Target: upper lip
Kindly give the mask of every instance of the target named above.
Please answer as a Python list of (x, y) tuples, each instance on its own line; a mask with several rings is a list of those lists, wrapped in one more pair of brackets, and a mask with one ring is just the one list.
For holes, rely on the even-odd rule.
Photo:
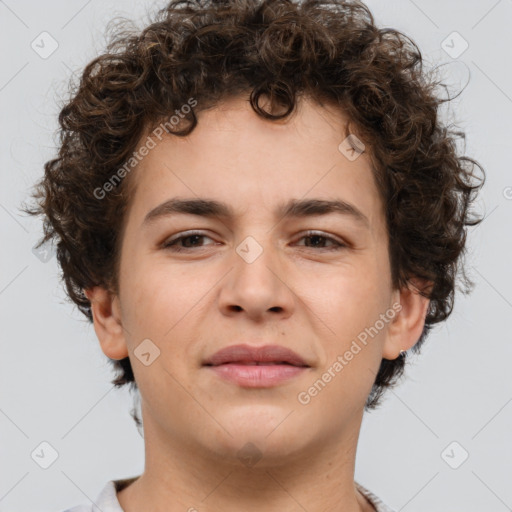
[(239, 362), (244, 363), (261, 363), (270, 362), (277, 363), (281, 362), (297, 366), (309, 366), (301, 357), (290, 349), (278, 345), (252, 346), (245, 344), (239, 344), (226, 347), (218, 351), (206, 360), (203, 364), (211, 366), (217, 366), (222, 364)]

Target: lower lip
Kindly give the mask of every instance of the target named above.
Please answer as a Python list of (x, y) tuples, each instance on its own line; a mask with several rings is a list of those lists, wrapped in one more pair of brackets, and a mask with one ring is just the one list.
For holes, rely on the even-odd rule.
[(235, 383), (243, 387), (271, 387), (290, 379), (299, 375), (309, 368), (305, 367), (300, 367), (289, 365), (245, 365), (233, 363), (227, 363), (221, 365), (208, 367), (219, 376), (224, 379)]

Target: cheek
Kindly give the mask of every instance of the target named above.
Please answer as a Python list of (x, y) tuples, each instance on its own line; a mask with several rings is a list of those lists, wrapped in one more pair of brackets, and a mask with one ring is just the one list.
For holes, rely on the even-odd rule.
[(131, 273), (125, 282), (125, 292), (123, 310), (132, 354), (141, 341), (147, 338), (153, 341), (160, 350), (161, 363), (170, 369), (180, 372), (194, 363), (195, 340), (200, 339), (200, 328), (203, 324), (205, 315), (211, 310), (208, 293), (218, 281), (217, 274), (213, 275), (195, 272), (192, 265), (186, 265), (184, 270), (168, 263), (147, 258), (147, 261), (137, 267), (137, 273)]
[(132, 271), (127, 274), (125, 289), (133, 306), (136, 317), (141, 320), (149, 319), (153, 322), (170, 324), (169, 327), (173, 325), (177, 318), (182, 317), (189, 308), (203, 295), (206, 284), (204, 277), (195, 272), (192, 266), (184, 265), (185, 269), (172, 264), (159, 257), (147, 257), (132, 265)]
[[(362, 348), (360, 355), (364, 352), (369, 356), (369, 351), (365, 349), (364, 341), (376, 341), (381, 340), (385, 330), (379, 321), (378, 333), (371, 329), (373, 336), (368, 335), (368, 329), (372, 328), (381, 317), (390, 307), (391, 292), (388, 277), (374, 261), (367, 264), (352, 268), (350, 272), (344, 272), (343, 268), (336, 274), (331, 275), (328, 279), (322, 279), (322, 295), (315, 307), (315, 313), (329, 327), (334, 341), (329, 350), (331, 359), (338, 354), (343, 353), (350, 348), (353, 341), (358, 339)], [(364, 356), (357, 359), (364, 359)]]

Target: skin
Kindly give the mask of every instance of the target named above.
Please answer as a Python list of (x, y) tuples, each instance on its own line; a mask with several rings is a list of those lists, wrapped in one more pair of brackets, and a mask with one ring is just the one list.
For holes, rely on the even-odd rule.
[[(113, 360), (129, 356), (141, 396), (146, 461), (143, 475), (117, 495), (125, 512), (147, 510), (172, 512), (196, 509), (203, 512), (261, 511), (358, 512), (375, 510), (354, 486), (355, 455), (365, 403), (382, 359), (393, 359), (416, 343), (422, 330), (429, 301), (411, 289), (392, 289), (383, 203), (376, 188), (367, 152), (352, 162), (338, 150), (347, 120), (333, 107), (322, 107), (306, 97), (300, 100), (297, 111), (285, 121), (268, 121), (254, 114), (246, 97), (236, 97), (198, 114), (199, 124), (188, 138), (166, 136), (141, 162), (131, 177), (135, 189), (124, 221), (118, 296), (99, 286), (85, 291), (92, 303), (95, 330), (104, 353)], [(269, 389), (246, 388), (224, 381), (201, 364), (220, 348), (237, 343), (285, 345), (299, 354), (312, 366), (300, 375)], [(360, 333), (396, 303), (403, 309), (305, 406), (298, 402), (297, 394), (308, 389), (350, 346)], [(172, 197), (214, 199), (228, 203), (235, 211), (234, 218), (208, 218), (182, 214), (159, 218), (147, 226), (142, 223), (147, 212)], [(292, 198), (344, 199), (368, 217), (368, 227), (348, 215), (333, 214), (301, 218), (275, 218), (275, 206)], [(190, 230), (200, 230), (205, 237), (179, 244), (187, 252), (177, 253), (161, 245), (174, 235)], [(248, 235), (254, 238), (264, 250), (256, 260), (248, 264), (235, 250)], [(160, 349), (160, 355), (147, 367), (133, 354), (138, 345), (147, 337)], [(255, 445), (262, 458), (250, 467), (237, 456), (248, 441)], [(309, 229), (347, 244), (338, 250), (331, 250), (334, 242), (303, 238)]]

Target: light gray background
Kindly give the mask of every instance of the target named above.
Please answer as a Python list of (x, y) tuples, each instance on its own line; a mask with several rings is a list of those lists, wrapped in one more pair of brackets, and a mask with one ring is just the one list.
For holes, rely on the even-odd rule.
[[(113, 390), (111, 369), (99, 348), (93, 327), (66, 301), (55, 258), (43, 264), (31, 251), (41, 234), (40, 221), (21, 215), (17, 209), (42, 171), (43, 162), (55, 155), (56, 118), (70, 75), (77, 72), (103, 48), (105, 23), (120, 14), (145, 24), (147, 8), (163, 6), (165, 2), (77, 0), (40, 2), (0, 0), (0, 41), (1, 45), (0, 92), (1, 125), (0, 148), (0, 221), (2, 241), (0, 283), (1, 344), (0, 373), (0, 511), (58, 511), (95, 497), (107, 480), (137, 475), (143, 470), (143, 441), (129, 414), (133, 401), (128, 391)], [(379, 24), (395, 27), (414, 37), (430, 64), (444, 62), (447, 81), (457, 88), (471, 77), (468, 87), (450, 108), (457, 124), (467, 132), (466, 152), (484, 164), (488, 178), (479, 206), (488, 216), (478, 228), (470, 230), (468, 263), (477, 286), (470, 297), (457, 296), (455, 310), (447, 323), (434, 329), (420, 356), (414, 358), (400, 387), (388, 394), (382, 409), (365, 416), (359, 446), (355, 478), (393, 507), (403, 512), (512, 511), (512, 382), (510, 369), (512, 347), (509, 323), (512, 311), (512, 275), (509, 264), (512, 209), (512, 174), (510, 170), (510, 138), (512, 134), (512, 79), (510, 49), (512, 45), (512, 0), (445, 1), (375, 0), (368, 2)], [(38, 466), (30, 455), (42, 441), (50, 442), (60, 456), (47, 470)], [(60, 46), (51, 56), (44, 60), (30, 46), (42, 31), (48, 31)], [(440, 45), (455, 30), (469, 43), (469, 48), (455, 60)], [(464, 449), (470, 456), (458, 469), (452, 469), (445, 460), (456, 461)], [(454, 440), (460, 445), (443, 458), (442, 453)]]

